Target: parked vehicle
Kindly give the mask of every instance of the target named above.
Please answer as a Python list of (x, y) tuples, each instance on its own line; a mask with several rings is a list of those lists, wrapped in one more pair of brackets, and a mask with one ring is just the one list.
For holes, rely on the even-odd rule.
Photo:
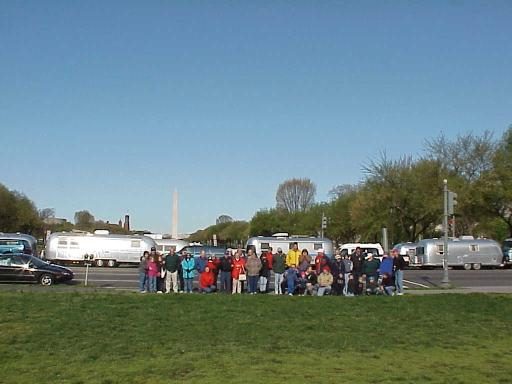
[(268, 237), (261, 236), (249, 238), (246, 243), (246, 250), (252, 249), (258, 255), (272, 247), (274, 254), (280, 247), (285, 254), (293, 247), (293, 243), (297, 241), (299, 250), (307, 249), (313, 260), (319, 249), (323, 249), (326, 256), (331, 258), (333, 255), (333, 244), (331, 240), (326, 238), (295, 236), (289, 236), (285, 232)]
[(34, 256), (21, 253), (6, 253), (0, 255), (0, 281), (5, 282), (34, 282), (46, 286), (50, 286), (57, 282), (63, 282), (72, 280), (74, 276), (71, 270), (61, 266), (50, 264)]
[(140, 235), (115, 235), (102, 232), (93, 234), (89, 233), (60, 232), (51, 234), (46, 244), (45, 259), (58, 263), (65, 263), (80, 264), (84, 262), (84, 254), (92, 255), (96, 266), (101, 267), (107, 266), (114, 267), (120, 264), (138, 264), (144, 251), (150, 251), (152, 247), (156, 247), (157, 245), (154, 240), (148, 237)]
[(504, 240), (502, 248), (503, 257), (503, 261), (504, 266), (507, 266), (512, 265), (512, 238), (507, 238), (509, 239)]
[(31, 255), (36, 256), (38, 255), (37, 250), (37, 242), (36, 238), (32, 236), (27, 234), (17, 233), (0, 233), (0, 253), (4, 253), (8, 252), (13, 253), (18, 253), (18, 252)]
[(416, 253), (416, 249), (417, 243), (408, 242), (406, 243), (401, 243), (394, 245), (392, 249), (397, 251), (400, 255), (402, 255), (407, 265), (409, 265), (411, 260), (413, 259)]
[[(499, 245), (496, 241), (485, 239), (448, 239), (448, 266), (455, 267), (462, 267), (467, 270), (472, 269), (478, 270), (483, 266), (490, 266), (497, 267), (501, 265), (503, 257), (502, 251)], [(416, 254), (411, 265), (422, 267), (434, 267), (443, 265), (444, 249), (444, 244), (443, 239), (424, 239), (417, 242)]]
[(363, 253), (372, 253), (375, 257), (380, 259), (384, 255), (384, 251), (380, 243), (346, 243), (348, 244), (343, 244), (340, 248), (342, 254), (346, 254), (350, 255), (354, 252), (357, 247), (360, 247)]
[(183, 240), (173, 239), (154, 239), (157, 245), (157, 250), (159, 253), (163, 255), (167, 255), (170, 251), (171, 247), (174, 246), (176, 250), (176, 252), (180, 252), (183, 248), (189, 245), (189, 243)]
[(199, 257), (201, 251), (203, 250), (205, 251), (207, 256), (214, 256), (218, 258), (219, 258), (223, 257), (226, 250), (226, 248), (224, 247), (220, 247), (200, 245), (186, 245), (188, 246), (182, 248), (181, 251), (186, 251), (194, 257)]

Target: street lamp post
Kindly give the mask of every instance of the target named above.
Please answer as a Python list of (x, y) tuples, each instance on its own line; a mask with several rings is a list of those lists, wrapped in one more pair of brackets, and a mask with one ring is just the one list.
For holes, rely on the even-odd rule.
[(444, 179), (443, 184), (444, 184), (443, 193), (443, 205), (444, 209), (443, 222), (444, 240), (443, 251), (443, 278), (441, 282), (442, 286), (446, 288), (450, 285), (449, 277), (448, 272), (448, 193), (449, 193), (446, 179)]

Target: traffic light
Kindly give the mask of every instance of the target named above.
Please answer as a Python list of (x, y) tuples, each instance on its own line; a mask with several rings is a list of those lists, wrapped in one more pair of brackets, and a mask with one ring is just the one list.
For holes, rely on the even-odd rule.
[(322, 216), (322, 229), (326, 229), (327, 227), (327, 218), (326, 216)]
[(448, 192), (448, 213), (449, 215), (453, 215), (454, 213), (454, 206), (457, 205), (457, 193), (449, 191)]

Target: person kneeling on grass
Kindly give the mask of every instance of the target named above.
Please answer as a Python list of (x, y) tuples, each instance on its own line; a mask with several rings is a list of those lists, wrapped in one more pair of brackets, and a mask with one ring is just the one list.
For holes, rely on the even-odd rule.
[(312, 267), (310, 266), (306, 272), (306, 278), (307, 282), (306, 285), (306, 294), (313, 296), (317, 296), (318, 284), (317, 276), (316, 274)]
[(369, 278), (368, 276), (366, 287), (366, 294), (369, 295), (374, 295), (378, 293), (379, 289), (379, 283), (375, 276), (370, 276)]
[(395, 283), (392, 277), (392, 274), (386, 273), (385, 272), (382, 276), (380, 283), (380, 287), (379, 288), (381, 292), (382, 293), (389, 296), (393, 296), (394, 295), (395, 287)]
[(211, 293), (216, 291), (215, 278), (214, 272), (209, 268), (211, 267), (206, 266), (204, 270), (200, 275), (199, 282), (199, 289), (200, 293)]
[(333, 283), (333, 276), (330, 272), (328, 267), (324, 267), (322, 271), (318, 277), (318, 290), (317, 294), (318, 296), (322, 296), (326, 294), (330, 294), (331, 290), (331, 287)]

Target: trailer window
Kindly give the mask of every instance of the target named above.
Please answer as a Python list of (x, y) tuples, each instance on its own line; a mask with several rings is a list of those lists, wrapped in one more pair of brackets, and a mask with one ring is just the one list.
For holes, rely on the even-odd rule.
[(470, 244), (469, 248), (471, 252), (478, 252), (479, 250), (479, 245), (477, 244)]
[(416, 255), (420, 255), (424, 254), (424, 247), (417, 247), (416, 250)]
[(317, 250), (323, 248), (322, 243), (314, 243), (314, 250)]
[(68, 243), (66, 239), (62, 240), (59, 240), (58, 243), (58, 248), (66, 248)]
[(443, 253), (444, 255), (444, 244), (436, 244), (436, 249), (437, 253), (442, 255)]
[(134, 248), (140, 248), (140, 240), (132, 240), (131, 243), (131, 247)]
[(270, 245), (270, 243), (261, 243), (261, 248), (262, 252), (264, 249), (265, 251), (269, 249)]
[(76, 241), (72, 241), (74, 240), (70, 241), (70, 248), (77, 249), (79, 248), (79, 243)]

